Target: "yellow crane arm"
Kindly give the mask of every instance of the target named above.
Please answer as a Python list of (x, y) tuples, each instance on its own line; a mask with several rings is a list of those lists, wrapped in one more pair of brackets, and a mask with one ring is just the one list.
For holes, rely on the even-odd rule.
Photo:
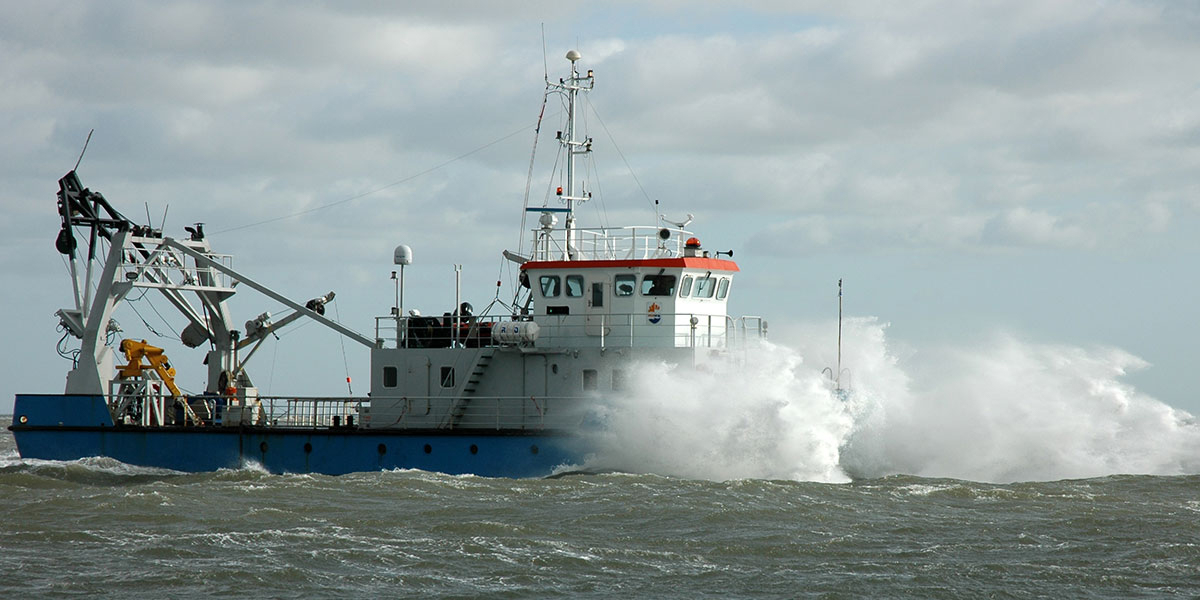
[[(146, 340), (137, 341), (130, 339), (124, 339), (120, 344), (119, 348), (129, 363), (119, 367), (119, 375), (124, 378), (133, 378), (142, 377), (144, 369), (149, 368), (155, 372), (167, 387), (173, 397), (179, 397), (183, 395), (175, 383), (176, 370), (170, 365), (169, 360), (162, 349), (148, 344)], [(149, 364), (142, 364), (143, 357)]]

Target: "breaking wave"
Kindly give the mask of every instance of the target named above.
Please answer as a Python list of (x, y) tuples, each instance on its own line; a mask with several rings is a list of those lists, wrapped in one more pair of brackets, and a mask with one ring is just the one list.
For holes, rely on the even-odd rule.
[[(710, 361), (697, 368), (660, 362), (638, 365), (633, 374), (635, 392), (611, 400), (597, 417), (605, 425), (587, 467), (717, 480), (763, 478), (834, 482), (899, 474), (998, 482), (1084, 478), (1118, 474), (1180, 475), (1200, 473), (1200, 427), (1192, 415), (1139, 392), (1121, 378), (1146, 364), (1123, 350), (1037, 343), (999, 334), (983, 345), (930, 350), (903, 362), (889, 346), (884, 323), (869, 317), (846, 322), (842, 365), (853, 367), (853, 378), (844, 375), (843, 385), (852, 389), (843, 399), (821, 373), (832, 357), (821, 356), (836, 346), (827, 326), (798, 326), (795, 347), (766, 342), (729, 361)], [(810, 364), (804, 356), (821, 357), (820, 364)], [(938, 366), (926, 370), (906, 363)]]

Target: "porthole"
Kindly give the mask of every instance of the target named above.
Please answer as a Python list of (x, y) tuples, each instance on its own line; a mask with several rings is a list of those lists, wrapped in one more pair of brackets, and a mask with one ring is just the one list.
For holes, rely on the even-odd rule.
[(311, 453), (313, 448), (311, 444), (312, 443), (306, 442), (304, 445), (304, 452), (307, 454)]
[(472, 444), (469, 449), (471, 454), (474, 455), (478, 453), (478, 447), (476, 444)]
[(558, 366), (556, 363), (551, 365), (551, 371), (554, 375), (558, 373)]
[(19, 422), (22, 424), (26, 424), (28, 421), (28, 417), (24, 415), (23, 415), (19, 417)]
[(377, 450), (378, 454), (382, 456), (382, 455), (386, 454), (387, 450), (387, 449), (386, 445), (382, 443), (378, 445)]
[(268, 443), (264, 441), (262, 442), (261, 442), (259, 446), (260, 450), (262, 453), (266, 453), (268, 450)]
[(430, 444), (425, 444), (424, 447), (424, 453), (429, 454), (433, 453), (432, 452), (432, 448)]
[(531, 444), (530, 449), (531, 454), (536, 455), (539, 453), (539, 449), (537, 445), (532, 445)]

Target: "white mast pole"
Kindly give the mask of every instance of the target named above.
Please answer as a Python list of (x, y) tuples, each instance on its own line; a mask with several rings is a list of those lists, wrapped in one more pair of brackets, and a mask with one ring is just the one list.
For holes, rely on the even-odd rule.
[(838, 284), (839, 317), (838, 326), (837, 369), (836, 384), (838, 392), (842, 389), (840, 384), (841, 368), (842, 332), (842, 312), (843, 304), (842, 279), (839, 279)]
[(568, 117), (566, 146), (567, 144), (566, 189), (567, 212), (565, 222), (566, 237), (565, 258), (570, 261), (571, 255), (571, 250), (574, 246), (574, 216), (573, 212), (575, 192), (574, 174), (575, 164), (576, 101), (578, 92), (577, 83), (578, 79), (577, 62), (581, 57), (577, 51), (570, 51), (566, 56), (571, 63), (571, 73), (568, 88)]
[(560, 189), (561, 199), (566, 201), (565, 236), (565, 245), (563, 249), (563, 260), (572, 260), (576, 238), (574, 210), (577, 203), (589, 199), (589, 194), (576, 184), (576, 155), (591, 152), (591, 140), (577, 138), (578, 107), (576, 106), (579, 91), (590, 91), (595, 83), (591, 70), (581, 77), (576, 64), (581, 58), (581, 54), (575, 50), (570, 50), (565, 57), (571, 62), (571, 73), (569, 77), (550, 84), (551, 88), (565, 92), (567, 99), (567, 129), (565, 133), (559, 131), (559, 141), (566, 149), (566, 185)]

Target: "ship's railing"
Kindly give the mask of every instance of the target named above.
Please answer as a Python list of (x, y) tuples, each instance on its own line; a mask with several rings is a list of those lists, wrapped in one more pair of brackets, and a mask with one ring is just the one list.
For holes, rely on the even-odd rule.
[(400, 316), (396, 315), (376, 316), (375, 321), (375, 338), (383, 341), (385, 347), (423, 347), (428, 348), (451, 347), (489, 347), (499, 345), (491, 340), (491, 328), (498, 323), (512, 320), (512, 316), (458, 316), (448, 314), (441, 316)]
[[(209, 290), (228, 291), (233, 289), (233, 278), (225, 273), (206, 267), (198, 267), (192, 259), (177, 249), (165, 246), (160, 238), (130, 237), (122, 254), (121, 267), (124, 279), (131, 282), (136, 286), (182, 290)], [(180, 241), (185, 245), (202, 252), (209, 258), (232, 269), (233, 255), (211, 253), (203, 243)]]
[(582, 410), (593, 397), (585, 396), (479, 396), (380, 396), (371, 398), (369, 418), (363, 424), (372, 429), (518, 429), (533, 430), (578, 425), (584, 414)]
[(247, 398), (201, 395), (186, 397), (170, 397), (143, 389), (133, 390), (127, 386), (124, 393), (115, 393), (108, 398), (116, 424), (126, 426), (159, 427), (197, 426), (206, 427), (258, 427), (284, 429), (469, 429), (473, 430), (502, 429), (540, 430), (549, 427), (578, 424), (583, 414), (579, 410), (590, 397), (516, 396), (464, 396), (326, 397), (262, 396)]
[[(671, 347), (724, 348), (740, 345), (749, 340), (764, 339), (767, 334), (767, 322), (760, 316), (747, 316), (736, 318), (724, 315), (681, 313), (602, 313), (598, 314), (538, 315), (528, 319), (537, 323), (540, 329), (537, 346), (589, 347)], [(431, 348), (462, 347), (494, 347), (503, 345), (492, 340), (491, 330), (496, 324), (513, 320), (507, 316), (456, 317), (452, 315), (437, 317), (417, 317), (389, 315), (376, 317), (376, 338), (384, 340), (385, 347)]]
[(541, 229), (535, 229), (537, 242), (532, 259), (541, 261), (564, 260), (606, 260), (641, 259), (682, 256), (685, 243), (693, 234), (685, 230), (648, 226), (629, 226), (623, 227), (579, 228), (573, 229), (573, 239), (567, 241), (565, 229), (548, 232)]
[(759, 317), (744, 317), (736, 318), (724, 315), (685, 313), (631, 313), (625, 314), (563, 315), (540, 315), (535, 319), (540, 328), (538, 346), (587, 347), (664, 347), (687, 348), (729, 348), (743, 345), (748, 340), (765, 339), (767, 333), (766, 322)]

